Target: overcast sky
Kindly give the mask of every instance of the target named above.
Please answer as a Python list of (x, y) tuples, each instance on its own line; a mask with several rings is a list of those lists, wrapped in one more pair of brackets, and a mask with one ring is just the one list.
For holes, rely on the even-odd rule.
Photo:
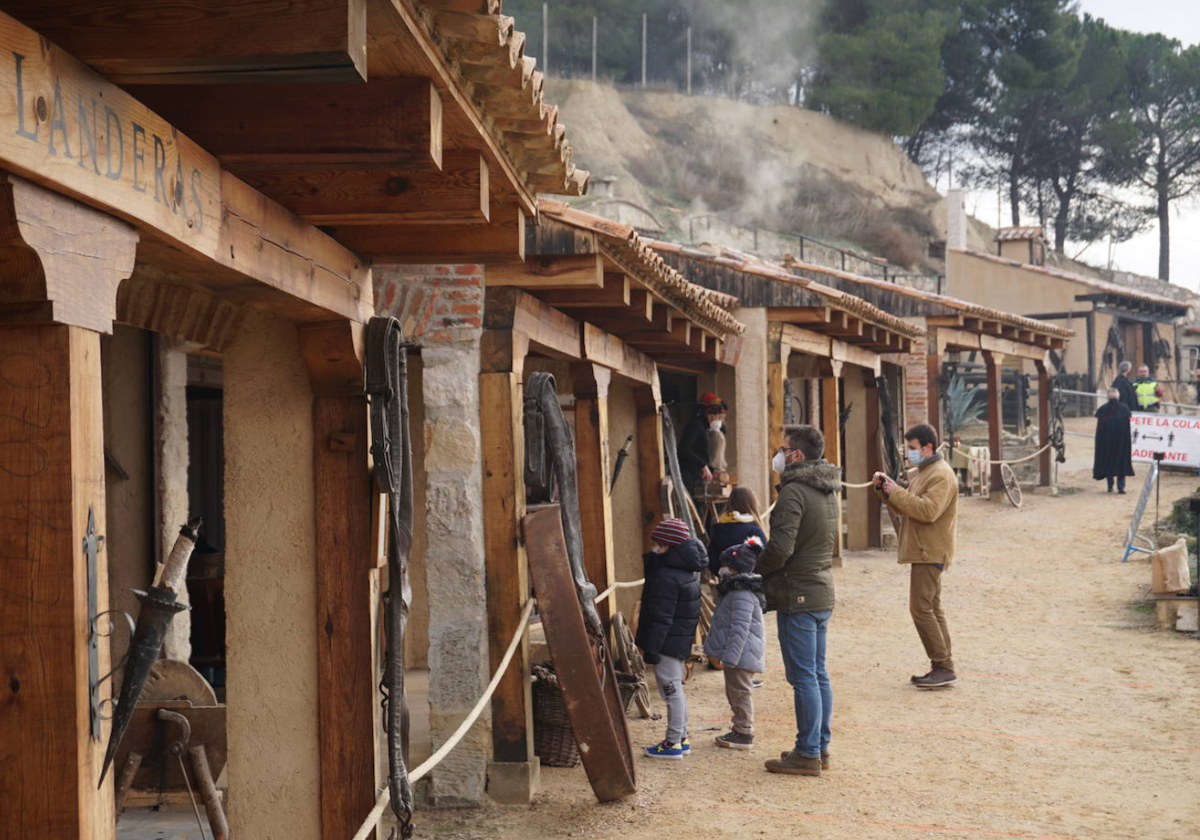
[[(1200, 3), (1195, 0), (1077, 0), (1080, 11), (1102, 18), (1115, 27), (1144, 32), (1162, 32), (1188, 45), (1200, 43)], [(1176, 202), (1171, 223), (1172, 281), (1194, 290), (1200, 289), (1200, 203), (1194, 198), (1184, 202)], [(1157, 276), (1158, 256), (1158, 231), (1156, 225), (1128, 242), (1115, 246), (1113, 267), (1151, 276)], [(997, 204), (995, 195), (987, 196), (971, 195), (969, 207), (973, 204), (980, 219), (990, 224), (996, 224)], [(1080, 258), (1094, 264), (1106, 264), (1108, 256), (1106, 243), (1094, 243)], [(1074, 257), (1080, 245), (1068, 244), (1067, 254)]]

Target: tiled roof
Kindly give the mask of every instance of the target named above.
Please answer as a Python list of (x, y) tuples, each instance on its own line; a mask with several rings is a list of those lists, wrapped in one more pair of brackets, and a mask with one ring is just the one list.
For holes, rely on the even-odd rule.
[(558, 107), (547, 104), (543, 97), (544, 75), (535, 69), (535, 59), (524, 56), (525, 34), (515, 29), (513, 18), (500, 14), (500, 0), (423, 0), (419, 3), (435, 40), (481, 107), (491, 129), (514, 162), (532, 191), (565, 195), (582, 195), (586, 189), (590, 173), (575, 168), (564, 125), (557, 122)]
[(1002, 228), (994, 235), (994, 241), (1000, 242), (1011, 241), (1023, 241), (1034, 239), (1044, 238), (1044, 229), (1040, 226), (1014, 226)]
[(663, 261), (660, 255), (630, 227), (610, 220), (574, 209), (562, 202), (543, 199), (539, 202), (539, 213), (547, 218), (601, 235), (601, 253), (654, 293), (684, 313), (690, 320), (720, 337), (742, 334), (744, 327), (729, 311), (729, 296), (712, 292), (689, 281)]
[(690, 248), (677, 244), (647, 239), (648, 244), (656, 250), (666, 253), (677, 253), (691, 259), (702, 260), (731, 269), (782, 282), (800, 286), (825, 298), (830, 306), (850, 313), (862, 320), (908, 338), (917, 338), (927, 334), (924, 329), (887, 312), (862, 299), (804, 277), (797, 276), (781, 266), (775, 266), (731, 249), (723, 249), (720, 255)]

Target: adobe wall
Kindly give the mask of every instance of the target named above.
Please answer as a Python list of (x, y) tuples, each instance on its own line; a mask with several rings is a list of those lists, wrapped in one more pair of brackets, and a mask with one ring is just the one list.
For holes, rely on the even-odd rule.
[(321, 834), (317, 705), (316, 567), (312, 446), (313, 395), (293, 324), (249, 309), (237, 337), (224, 356), (224, 425), (225, 445), (227, 696), (229, 819), (232, 836), (270, 840), (319, 840)]
[(767, 343), (768, 315), (765, 307), (737, 308), (732, 315), (746, 327), (741, 339), (741, 351), (737, 367), (728, 369), (734, 373), (733, 400), (734, 428), (730, 431), (735, 439), (736, 474), (739, 485), (749, 487), (754, 493), (763, 509), (769, 504), (769, 492), (772, 475), (770, 468), (771, 453), (778, 430), (768, 430), (767, 381)]

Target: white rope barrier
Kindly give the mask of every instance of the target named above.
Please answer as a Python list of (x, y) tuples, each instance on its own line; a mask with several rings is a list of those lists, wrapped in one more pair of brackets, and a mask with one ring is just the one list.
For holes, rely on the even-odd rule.
[[(458, 744), (477, 720), (486, 707), (514, 656), (532, 612), (535, 601), (531, 599), (526, 604), (515, 632), (504, 655), (483, 694), (475, 706), (447, 741), (428, 759), (412, 771), (409, 775), (410, 782), (415, 783), (441, 762)], [(374, 806), (352, 840), (366, 840), (377, 825), (390, 800), (390, 789), (385, 786), (379, 794)]]
[(1052, 444), (1046, 444), (1042, 448), (1027, 456), (1018, 459), (1008, 460), (989, 460), (976, 456), (970, 454), (956, 448), (952, 448), (953, 452), (977, 463), (983, 464), (991, 466), (998, 465), (1010, 465), (1022, 463), (1033, 459), (1039, 456), (1046, 451), (1051, 448)]
[(595, 603), (598, 604), (604, 601), (618, 589), (632, 588), (640, 586), (645, 583), (645, 579), (643, 578), (635, 581), (617, 582), (612, 584), (595, 597)]

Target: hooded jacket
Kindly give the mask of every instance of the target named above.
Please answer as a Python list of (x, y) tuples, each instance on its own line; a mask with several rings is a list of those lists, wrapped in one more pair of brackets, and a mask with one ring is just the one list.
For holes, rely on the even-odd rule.
[(756, 571), (763, 576), (767, 611), (778, 610), (783, 613), (814, 612), (832, 609), (834, 605), (832, 562), (840, 501), (841, 472), (839, 467), (821, 459), (789, 465), (783, 473), (777, 499), (770, 518), (770, 538), (756, 565)]
[(701, 593), (698, 572), (706, 567), (708, 559), (704, 546), (694, 537), (661, 553), (648, 552), (643, 555), (645, 577), (635, 643), (642, 650), (646, 663), (655, 664), (662, 655), (685, 660), (691, 655), (695, 632), (700, 616), (700, 601)]
[(757, 672), (765, 671), (765, 633), (763, 619), (764, 598), (762, 577), (754, 572), (731, 575), (717, 586), (719, 599), (710, 625), (704, 648), (705, 654), (719, 660), (727, 667)]

